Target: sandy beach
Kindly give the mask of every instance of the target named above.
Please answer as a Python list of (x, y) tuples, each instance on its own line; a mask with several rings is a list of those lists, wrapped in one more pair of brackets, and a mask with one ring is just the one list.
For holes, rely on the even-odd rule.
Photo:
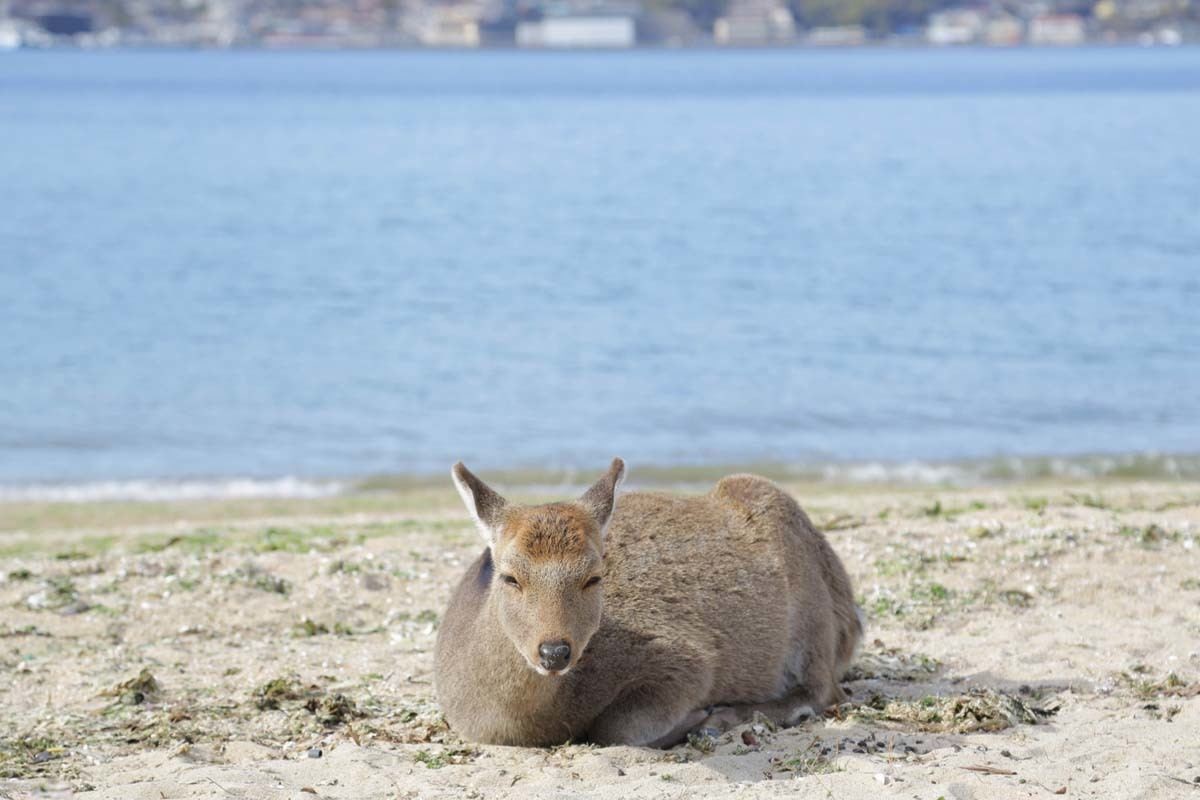
[(439, 620), (452, 586), (481, 545), (447, 480), (445, 486), (301, 500), (0, 504), (0, 798), (69, 797), (156, 800), (167, 798), (640, 798), (813, 796), (843, 798), (1200, 797), (1200, 484), (1179, 482), (1042, 483), (954, 489), (802, 484), (789, 487), (832, 541), (851, 574), (869, 620), (865, 648), (845, 683), (852, 700), (821, 720), (783, 731), (755, 723), (666, 751), (572, 745), (547, 750), (479, 746), (459, 740), (441, 719), (432, 691), (432, 651)]

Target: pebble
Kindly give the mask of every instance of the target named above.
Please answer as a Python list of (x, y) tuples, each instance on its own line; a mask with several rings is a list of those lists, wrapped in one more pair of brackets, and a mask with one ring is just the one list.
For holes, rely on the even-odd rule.
[(59, 614), (63, 616), (71, 616), (81, 614), (91, 609), (90, 603), (80, 600), (71, 603), (65, 607), (59, 610)]
[(388, 588), (388, 582), (386, 578), (375, 573), (367, 573), (362, 576), (361, 581), (362, 587), (368, 591), (381, 591)]
[(310, 758), (321, 758), (323, 754), (322, 748), (316, 747), (312, 747), (307, 752), (307, 756)]

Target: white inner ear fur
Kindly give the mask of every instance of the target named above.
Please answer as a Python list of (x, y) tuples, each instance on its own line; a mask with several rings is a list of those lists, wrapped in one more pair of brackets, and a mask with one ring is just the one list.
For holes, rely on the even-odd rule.
[(473, 492), (459, 477), (456, 471), (452, 469), (451, 474), (454, 485), (473, 520), (479, 533), (489, 548), (493, 547), (497, 537), (497, 532), (481, 518), (478, 512), (476, 500)]
[(602, 542), (606, 537), (607, 533), (612, 517), (615, 513), (617, 504), (617, 493), (625, 478), (626, 474), (626, 470), (623, 465), (614, 482), (610, 514), (600, 525), (600, 537)]

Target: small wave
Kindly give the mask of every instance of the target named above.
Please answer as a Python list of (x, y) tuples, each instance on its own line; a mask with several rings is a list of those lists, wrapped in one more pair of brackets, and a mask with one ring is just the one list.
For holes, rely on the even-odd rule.
[(0, 485), (0, 502), (49, 502), (76, 503), (114, 501), (130, 501), (141, 502), (220, 499), (273, 498), (315, 498), (333, 496), (343, 492), (349, 484), (339, 481), (319, 481), (289, 477), (271, 479), (237, 478), (206, 480), (135, 480), (105, 481), (63, 484), (48, 483), (19, 485)]
[(903, 463), (873, 462), (826, 466), (820, 470), (819, 479), (834, 482), (859, 483), (880, 483), (951, 484), (966, 481), (971, 474), (964, 464), (942, 464), (914, 461)]
[(1175, 455), (1151, 453), (1132, 453), (1111, 455), (1085, 455), (1062, 457), (999, 457), (987, 459), (941, 462), (912, 461), (906, 462), (866, 462), (825, 465), (818, 473), (822, 480), (853, 483), (898, 483), (966, 485), (1056, 479), (1071, 480), (1112, 479), (1141, 480), (1168, 479), (1200, 479), (1200, 455)]
[[(631, 488), (667, 487), (706, 490), (717, 478), (736, 472), (755, 472), (780, 481), (806, 481), (851, 484), (871, 484), (968, 486), (1048, 480), (1200, 480), (1200, 454), (1131, 453), (1127, 454), (1051, 457), (1018, 456), (948, 461), (869, 461), (800, 464), (762, 463), (650, 466), (633, 470)], [(191, 480), (131, 480), (60, 483), (0, 484), (0, 503), (37, 502), (77, 503), (115, 501), (139, 502), (271, 498), (319, 498), (345, 494), (397, 491), (416, 486), (441, 485), (442, 479), (426, 475), (400, 474), (341, 480), (321, 480), (292, 477)], [(500, 485), (519, 489), (525, 493), (562, 495), (583, 489), (586, 485), (583, 474), (575, 470), (520, 470), (488, 474)]]

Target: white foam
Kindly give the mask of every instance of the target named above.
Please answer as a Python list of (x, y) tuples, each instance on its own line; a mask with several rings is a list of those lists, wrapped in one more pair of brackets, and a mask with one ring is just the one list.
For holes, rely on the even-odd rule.
[(953, 483), (964, 480), (968, 475), (963, 466), (955, 464), (941, 464), (913, 461), (912, 462), (896, 463), (873, 462), (842, 465), (828, 465), (820, 471), (825, 480), (854, 483), (890, 483), (894, 482), (922, 484)]
[(321, 481), (287, 477), (270, 479), (236, 478), (205, 480), (132, 480), (73, 483), (50, 483), (15, 485), (0, 485), (0, 502), (50, 502), (79, 503), (105, 501), (137, 501), (141, 502), (214, 499), (269, 498), (315, 498), (333, 496), (344, 491), (348, 484), (340, 481)]
[[(839, 483), (862, 483), (966, 486), (1043, 479), (1090, 479), (1116, 477), (1131, 479), (1181, 479), (1200, 480), (1200, 454), (1129, 453), (1121, 454), (1044, 457), (1003, 456), (992, 458), (956, 461), (852, 462), (784, 466), (784, 474), (799, 480), (823, 480)], [(0, 503), (37, 502), (157, 501), (256, 498), (321, 498), (363, 489), (360, 479), (327, 480), (281, 477), (180, 480), (157, 479), (59, 483), (0, 484)], [(587, 488), (576, 471), (567, 471), (560, 480), (520, 484), (523, 491), (530, 494), (575, 495)], [(715, 478), (673, 481), (668, 477), (650, 481), (652, 485), (666, 485), (706, 492)], [(742, 469), (734, 464), (729, 471)]]

